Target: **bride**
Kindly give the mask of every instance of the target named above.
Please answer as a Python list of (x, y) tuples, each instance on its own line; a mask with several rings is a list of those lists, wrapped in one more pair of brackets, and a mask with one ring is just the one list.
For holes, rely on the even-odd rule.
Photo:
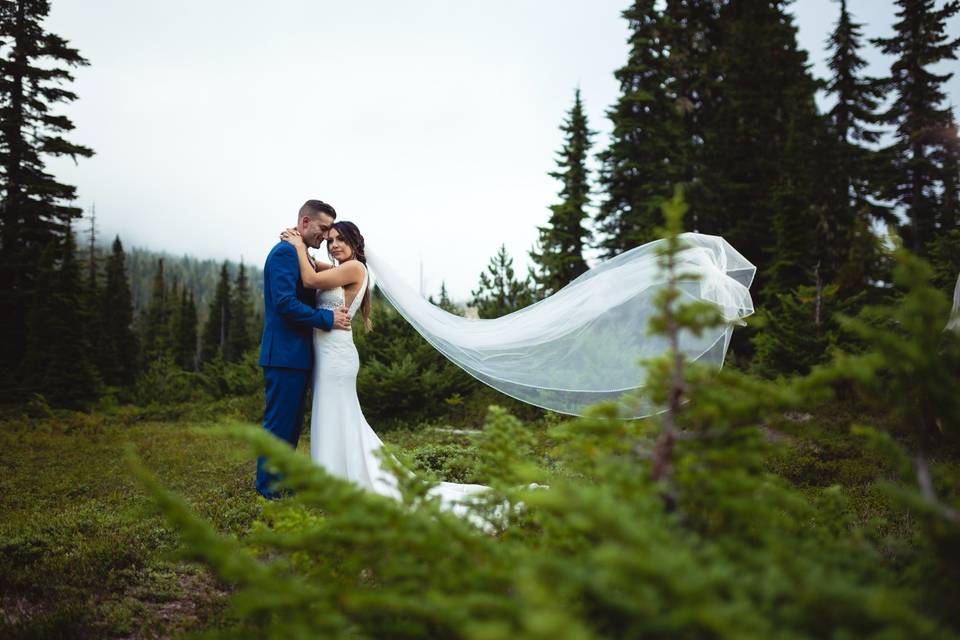
[[(314, 331), (314, 373), (310, 439), (311, 459), (334, 475), (353, 482), (373, 492), (399, 499), (400, 493), (394, 476), (383, 468), (375, 452), (384, 444), (364, 418), (357, 395), (356, 382), (359, 369), (359, 357), (350, 331)], [(337, 262), (336, 267), (318, 262), (316, 269), (311, 265), (306, 246), (296, 229), (283, 231), (280, 238), (296, 247), (302, 281), (305, 287), (317, 290), (317, 307), (331, 310), (346, 306), (350, 318), (356, 318), (358, 311), (366, 329), (370, 328), (371, 294), (364, 239), (356, 225), (348, 221), (340, 221), (333, 224), (327, 235), (328, 254)], [(473, 518), (464, 498), (490, 488), (484, 485), (441, 482), (427, 494), (439, 498), (441, 507), (462, 515), (470, 515), (473, 521), (486, 529), (486, 522)]]

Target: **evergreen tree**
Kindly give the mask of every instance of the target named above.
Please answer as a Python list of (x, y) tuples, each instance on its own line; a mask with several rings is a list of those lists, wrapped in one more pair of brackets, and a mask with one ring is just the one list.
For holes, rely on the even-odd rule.
[(4, 338), (0, 343), (0, 384), (5, 387), (15, 380), (25, 344), (27, 309), (34, 297), (39, 255), (44, 246), (65, 236), (68, 221), (80, 216), (82, 210), (67, 204), (76, 198), (75, 188), (59, 182), (45, 170), (45, 158), (66, 155), (88, 157), (93, 153), (91, 149), (70, 142), (62, 136), (74, 128), (69, 118), (52, 112), (55, 104), (72, 102), (78, 97), (63, 86), (73, 80), (69, 68), (88, 64), (86, 60), (62, 38), (45, 30), (42, 24), (50, 9), (46, 0), (1, 0), (0, 5), (0, 191), (0, 324)]
[(711, 216), (708, 208), (701, 206), (699, 194), (700, 177), (703, 173), (705, 130), (720, 97), (721, 79), (716, 61), (719, 37), (718, 12), (723, 3), (716, 0), (667, 0), (663, 10), (663, 35), (668, 48), (666, 96), (681, 124), (681, 134), (672, 151), (675, 160), (673, 170), (675, 184), (684, 185), (685, 198), (692, 204), (689, 216), (691, 230), (705, 233), (719, 234), (718, 222)]
[(103, 293), (100, 281), (101, 277), (97, 254), (96, 237), (96, 225), (95, 210), (92, 210), (89, 222), (86, 255), (86, 265), (84, 283), (84, 306), (87, 312), (86, 332), (91, 343), (97, 347), (94, 355), (95, 363), (102, 379), (103, 373), (100, 368), (102, 358), (101, 347), (105, 340), (101, 304)]
[(951, 110), (941, 106), (945, 97), (942, 87), (952, 77), (953, 73), (935, 74), (929, 69), (940, 61), (955, 59), (960, 38), (950, 39), (946, 31), (946, 22), (960, 11), (960, 0), (950, 0), (937, 10), (935, 0), (897, 0), (898, 12), (893, 36), (873, 40), (884, 54), (895, 56), (889, 76), (883, 79), (883, 86), (895, 96), (892, 105), (882, 116), (883, 121), (895, 127), (895, 141), (883, 150), (891, 162), (891, 173), (882, 190), (885, 198), (904, 208), (909, 221), (901, 231), (905, 242), (915, 253), (926, 254), (930, 243), (939, 231), (949, 231), (944, 224), (956, 226), (956, 220), (943, 219), (950, 214), (938, 206), (938, 195), (943, 189), (942, 162), (937, 162), (936, 151), (951, 123)]
[(943, 187), (940, 196), (939, 212), (941, 228), (934, 239), (928, 245), (929, 259), (934, 270), (934, 284), (948, 294), (952, 293), (960, 268), (960, 161), (960, 140), (958, 136), (956, 122), (951, 115), (951, 126), (944, 134), (936, 154), (942, 168), (942, 179)]
[(218, 356), (225, 357), (228, 343), (228, 331), (231, 325), (231, 314), (232, 306), (228, 266), (225, 261), (221, 268), (220, 276), (214, 298), (211, 302), (207, 320), (203, 330), (201, 345), (201, 356), (203, 361), (209, 361)]
[(668, 80), (667, 47), (664, 38), (664, 24), (655, 0), (636, 0), (623, 14), (628, 21), (630, 52), (627, 63), (614, 73), (620, 84), (620, 97), (608, 113), (613, 127), (610, 146), (598, 155), (601, 162), (599, 181), (605, 193), (595, 220), (602, 235), (599, 245), (607, 256), (612, 256), (654, 239), (654, 228), (661, 223), (660, 204), (671, 196), (673, 185), (683, 179), (684, 169), (675, 156), (680, 147), (681, 131), (680, 119), (668, 98), (665, 86)]
[(26, 386), (28, 390), (42, 393), (51, 404), (75, 408), (80, 407), (94, 398), (99, 384), (94, 362), (92, 344), (87, 331), (90, 315), (85, 303), (81, 266), (77, 258), (74, 237), (69, 228), (60, 250), (59, 268), (54, 268), (52, 257), (52, 242), (43, 253), (42, 267), (38, 272), (38, 283), (45, 286), (35, 292), (28, 325), (28, 347), (24, 362)]
[(142, 317), (141, 326), (142, 342), (143, 348), (142, 353), (145, 363), (156, 361), (170, 349), (170, 315), (169, 294), (165, 280), (164, 271), (164, 259), (158, 260), (151, 291), (150, 300)]
[(136, 374), (138, 357), (138, 344), (133, 329), (133, 309), (130, 285), (125, 264), (125, 254), (118, 235), (113, 242), (111, 254), (107, 262), (105, 280), (100, 307), (101, 313), (102, 339), (98, 346), (98, 367), (106, 384), (119, 386), (132, 384)]
[(939, 210), (941, 230), (948, 232), (955, 229), (960, 229), (960, 137), (956, 120), (951, 109), (949, 126), (943, 133), (936, 153), (936, 157), (941, 167), (941, 173), (942, 189)]
[(173, 345), (174, 359), (177, 365), (185, 370), (192, 371), (196, 369), (197, 359), (197, 330), (198, 324), (197, 311), (193, 294), (184, 288), (180, 294), (173, 334)]
[(47, 387), (46, 372), (50, 371), (57, 357), (51, 346), (58, 338), (57, 331), (66, 330), (58, 315), (54, 314), (53, 303), (50, 299), (56, 283), (57, 275), (56, 262), (57, 250), (56, 243), (51, 240), (41, 253), (37, 263), (35, 278), (36, 287), (27, 318), (27, 324), (30, 328), (26, 338), (23, 381), (25, 390), (42, 393)]
[(460, 315), (460, 311), (456, 304), (450, 299), (445, 283), (443, 280), (438, 296), (438, 299), (435, 300), (432, 295), (428, 297), (429, 302), (451, 313)]
[(838, 279), (841, 297), (863, 290), (880, 274), (868, 268), (876, 263), (877, 255), (864, 255), (865, 246), (858, 235), (869, 231), (873, 219), (891, 223), (896, 220), (888, 207), (877, 204), (879, 175), (878, 154), (869, 147), (879, 140), (877, 109), (883, 97), (882, 89), (876, 80), (860, 76), (867, 63), (861, 56), (862, 25), (854, 21), (848, 9), (846, 0), (840, 0), (840, 13), (829, 43), (832, 52), (829, 63), (832, 75), (826, 90), (837, 101), (828, 114), (834, 139), (829, 165), (833, 168), (822, 186), (831, 189), (835, 197), (826, 220), (827, 242), (825, 272), (828, 279)]
[(496, 318), (531, 304), (534, 298), (532, 286), (529, 277), (522, 280), (516, 278), (513, 267), (513, 261), (502, 244), (496, 255), (491, 258), (486, 271), (481, 273), (478, 288), (471, 292), (472, 298), (470, 304), (477, 308), (478, 314), (481, 318)]
[(575, 92), (574, 103), (560, 129), (566, 134), (564, 144), (557, 160), (558, 170), (548, 174), (561, 182), (561, 202), (550, 207), (551, 215), (547, 225), (539, 228), (538, 250), (531, 251), (529, 255), (536, 266), (532, 275), (537, 287), (537, 296), (544, 297), (550, 295), (587, 270), (587, 265), (583, 257), (584, 237), (586, 233), (584, 222), (587, 217), (586, 208), (589, 204), (589, 171), (586, 165), (593, 133), (589, 128), (578, 88)]
[(229, 324), (227, 331), (227, 341), (225, 351), (225, 356), (228, 361), (237, 361), (254, 346), (254, 332), (251, 325), (253, 318), (253, 304), (245, 266), (242, 261), (239, 266), (230, 299)]
[[(710, 221), (698, 230), (720, 234), (756, 265), (774, 265), (772, 274), (781, 278), (781, 291), (809, 283), (818, 259), (815, 234), (811, 233), (825, 213), (816, 188), (817, 171), (827, 172), (820, 157), (824, 123), (817, 118), (815, 95), (818, 85), (807, 70), (806, 53), (797, 47), (796, 28), (782, 1), (732, 0), (722, 7), (717, 17), (717, 52), (711, 63), (723, 81), (717, 85), (710, 116), (703, 129), (703, 162), (695, 204)], [(752, 290), (761, 293), (770, 271), (759, 273)], [(766, 253), (774, 243), (791, 250), (792, 256)], [(792, 228), (806, 231), (798, 238), (789, 238)], [(762, 304), (763, 295), (756, 295), (757, 304)]]

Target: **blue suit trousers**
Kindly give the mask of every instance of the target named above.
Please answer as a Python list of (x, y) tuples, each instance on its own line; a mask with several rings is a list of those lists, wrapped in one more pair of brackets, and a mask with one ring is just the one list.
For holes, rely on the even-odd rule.
[[(264, 428), (275, 436), (289, 443), (296, 449), (304, 420), (306, 391), (312, 376), (312, 370), (267, 366), (262, 368), (265, 381), (265, 409), (263, 421)], [(282, 475), (268, 472), (264, 467), (267, 458), (261, 455), (257, 459), (256, 491), (268, 499), (274, 499), (280, 495), (271, 484), (282, 478)]]

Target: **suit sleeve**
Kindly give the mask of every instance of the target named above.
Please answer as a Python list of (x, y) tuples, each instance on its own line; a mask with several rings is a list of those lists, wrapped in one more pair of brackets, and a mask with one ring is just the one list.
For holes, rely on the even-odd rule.
[(297, 296), (297, 282), (300, 276), (296, 250), (288, 244), (275, 253), (272, 267), (270, 271), (271, 285), (275, 296), (277, 311), (282, 317), (296, 324), (317, 328), (328, 331), (332, 329), (333, 323), (333, 311), (326, 309), (317, 309), (304, 304)]

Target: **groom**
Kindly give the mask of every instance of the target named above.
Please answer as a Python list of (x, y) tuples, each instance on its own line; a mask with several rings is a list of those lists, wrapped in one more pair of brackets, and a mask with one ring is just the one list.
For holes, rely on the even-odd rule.
[[(303, 424), (306, 392), (314, 363), (313, 342), (313, 329), (332, 330), (350, 330), (350, 320), (345, 307), (333, 311), (315, 308), (315, 290), (305, 288), (300, 278), (300, 270), (296, 251), (292, 244), (281, 241), (270, 252), (264, 265), (264, 324), (259, 361), (266, 383), (263, 425), (266, 430), (296, 447)], [(318, 248), (335, 221), (336, 213), (332, 206), (319, 200), (308, 200), (299, 210), (296, 227), (308, 247)], [(281, 494), (271, 485), (282, 477), (265, 470), (266, 457), (260, 456), (257, 460), (256, 491), (269, 500)]]

